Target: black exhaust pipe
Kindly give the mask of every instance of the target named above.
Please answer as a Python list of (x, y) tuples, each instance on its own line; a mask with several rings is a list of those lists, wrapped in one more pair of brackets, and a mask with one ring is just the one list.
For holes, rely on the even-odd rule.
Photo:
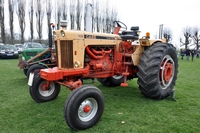
[[(54, 39), (52, 38), (52, 27), (54, 28), (54, 24), (52, 23), (50, 24), (50, 27), (49, 27), (49, 37), (48, 38), (49, 39), (49, 48), (52, 48), (52, 39)], [(51, 26), (53, 26), (51, 27)]]

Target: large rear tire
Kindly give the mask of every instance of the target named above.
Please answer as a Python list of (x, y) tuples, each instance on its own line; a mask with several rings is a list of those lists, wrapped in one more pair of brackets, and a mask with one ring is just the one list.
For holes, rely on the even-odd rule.
[(67, 98), (64, 109), (64, 116), (65, 120), (69, 127), (75, 130), (81, 130), (89, 128), (96, 124), (98, 122), (102, 115), (104, 110), (104, 99), (103, 95), (100, 90), (96, 87), (89, 85), (84, 85), (72, 91), (68, 98)]
[(102, 85), (107, 86), (120, 86), (120, 84), (124, 82), (124, 77), (120, 75), (116, 75), (111, 77), (105, 78), (97, 78), (97, 79)]
[(138, 82), (140, 91), (146, 96), (150, 98), (159, 99), (163, 99), (169, 96), (175, 84), (177, 78), (178, 68), (178, 62), (177, 55), (175, 47), (171, 44), (161, 43), (163, 42), (158, 42), (149, 47), (148, 47), (144, 50), (142, 55), (140, 59), (140, 64), (138, 65), (138, 69), (139, 69), (137, 74), (138, 78)]
[(31, 96), (35, 101), (39, 103), (43, 102), (47, 102), (55, 99), (58, 95), (60, 91), (60, 84), (54, 82), (50, 82), (50, 84), (48, 88), (46, 85), (47, 81), (41, 78), (39, 73), (35, 75), (33, 81), (32, 86), (29, 87), (29, 92)]

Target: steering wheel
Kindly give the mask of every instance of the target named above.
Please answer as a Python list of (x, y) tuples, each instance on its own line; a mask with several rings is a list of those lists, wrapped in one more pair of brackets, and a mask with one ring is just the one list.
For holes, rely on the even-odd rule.
[(113, 22), (115, 26), (115, 23), (119, 28), (120, 26), (120, 31), (126, 31), (127, 29), (127, 27), (123, 22), (119, 21), (115, 21)]

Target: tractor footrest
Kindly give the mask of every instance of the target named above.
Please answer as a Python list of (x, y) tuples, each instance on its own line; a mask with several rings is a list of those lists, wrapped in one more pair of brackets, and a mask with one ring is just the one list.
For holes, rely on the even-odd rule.
[(121, 83), (120, 86), (125, 87), (129, 86), (128, 85), (128, 83)]
[(128, 76), (130, 74), (127, 72), (123, 72), (122, 75), (124, 76)]

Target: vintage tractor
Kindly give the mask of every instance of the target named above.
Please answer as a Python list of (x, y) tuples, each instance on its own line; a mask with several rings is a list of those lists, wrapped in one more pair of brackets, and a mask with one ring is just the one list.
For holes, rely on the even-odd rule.
[[(156, 40), (150, 39), (150, 33), (146, 32), (146, 36), (139, 38), (139, 27), (131, 27), (130, 31), (125, 30), (127, 29), (125, 24), (119, 21), (115, 21), (115, 29), (112, 34), (100, 33), (95, 33), (80, 31), (67, 30), (65, 24), (61, 25), (63, 26), (61, 30), (53, 30), (53, 36), (56, 49), (57, 67), (42, 69), (37, 74), (31, 73), (28, 83), (30, 87), (30, 96), (37, 102), (47, 102), (56, 98), (60, 91), (60, 85), (65, 86), (72, 90), (66, 101), (64, 108), (64, 117), (69, 127), (75, 130), (81, 130), (89, 128), (97, 123), (103, 114), (104, 108), (104, 98), (102, 92), (97, 87), (90, 85), (82, 85), (81, 78), (96, 78), (102, 85), (109, 86), (128, 86), (127, 80), (138, 78), (139, 89), (146, 97), (157, 99), (164, 99), (170, 95), (177, 79), (178, 67), (178, 62), (175, 48), (172, 44), (166, 43), (160, 39)], [(49, 31), (49, 40), (51, 40), (51, 28)]]

